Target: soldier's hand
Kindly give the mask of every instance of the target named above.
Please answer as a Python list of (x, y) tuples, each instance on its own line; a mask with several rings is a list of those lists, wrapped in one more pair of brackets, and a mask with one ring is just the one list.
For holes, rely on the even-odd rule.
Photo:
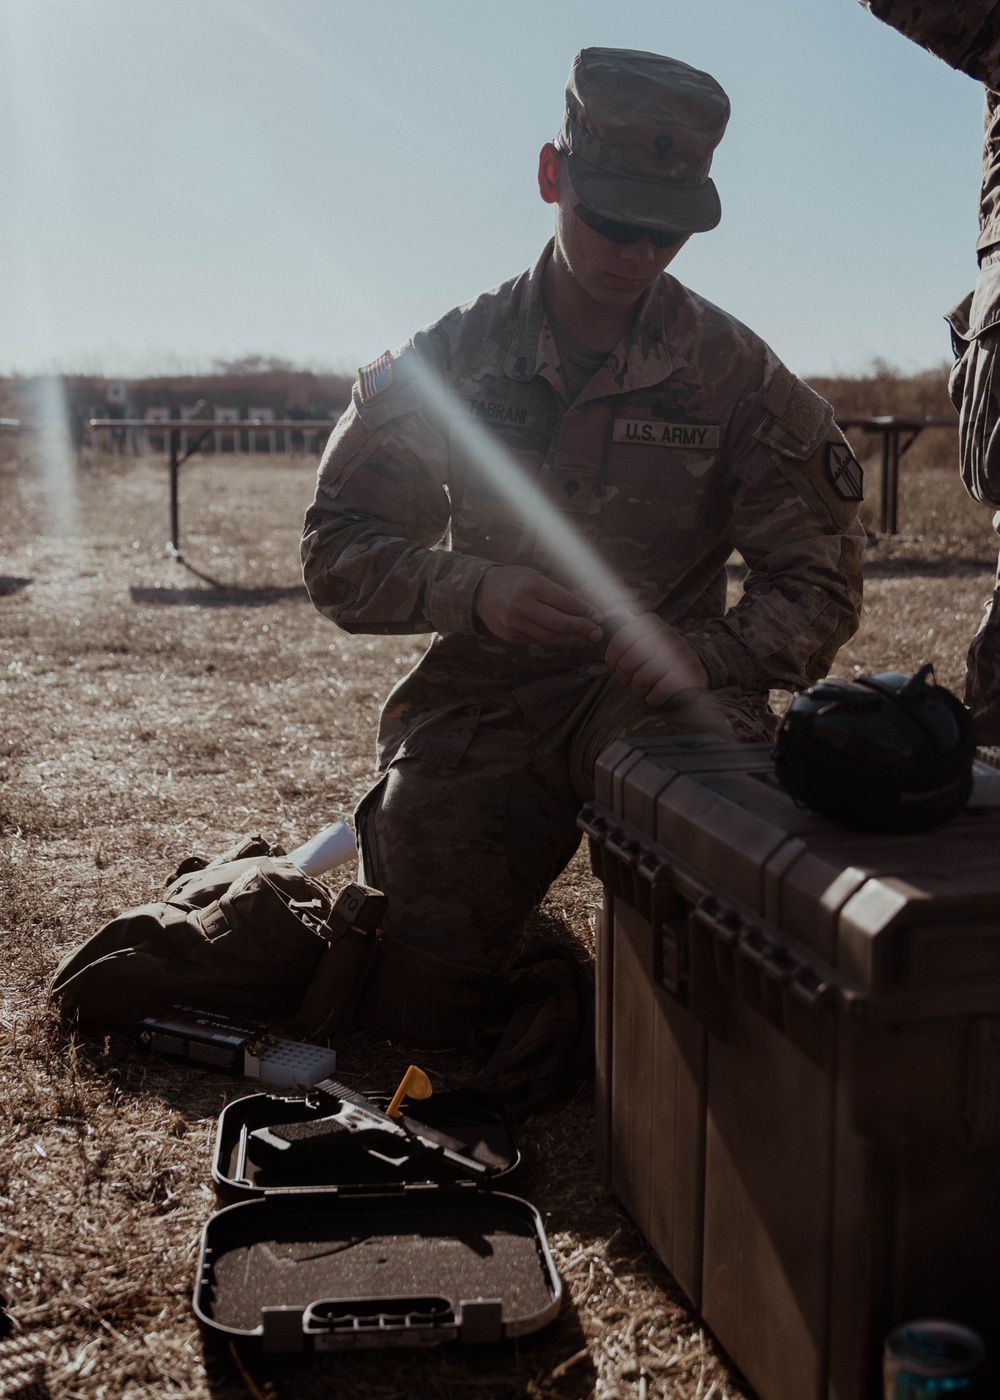
[(577, 647), (602, 640), (600, 612), (531, 567), (494, 565), (481, 578), (475, 596), (474, 607), (479, 618), (492, 634), (508, 643), (536, 643), (559, 648)]
[(615, 628), (605, 655), (605, 662), (615, 670), (618, 679), (653, 706), (662, 706), (672, 702), (678, 706), (691, 702), (708, 687), (708, 677), (700, 659), (678, 630), (653, 613), (644, 613), (628, 618), (622, 623), (618, 616), (608, 620)]

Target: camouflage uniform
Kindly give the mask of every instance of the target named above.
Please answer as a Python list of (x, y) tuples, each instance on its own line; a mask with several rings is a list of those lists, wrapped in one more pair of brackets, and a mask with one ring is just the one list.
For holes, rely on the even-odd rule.
[[(860, 0), (876, 16), (956, 68), (985, 83), (983, 175), (979, 199), (980, 234), (976, 245), (981, 269), (975, 290), (948, 314), (957, 359), (950, 380), (951, 397), (960, 415), (960, 468), (963, 482), (974, 500), (1000, 507), (1000, 371), (995, 369), (1000, 321), (1000, 7), (992, 0), (907, 0)], [(1000, 559), (996, 585), (968, 654), (965, 700), (972, 710), (980, 743), (1000, 744)], [(1000, 534), (1000, 511), (994, 518), (994, 527)]]
[[(304, 578), (317, 609), (351, 633), (435, 633), (426, 654), (384, 704), (379, 735), (379, 763), (387, 772), (357, 813), (366, 879), (389, 894), (390, 935), (433, 956), (482, 970), (506, 959), (514, 933), (576, 849), (578, 807), (590, 795), (596, 755), (618, 734), (712, 731), (731, 739), (763, 739), (773, 732), (767, 690), (800, 687), (826, 673), (836, 650), (857, 628), (861, 586), (856, 502), (861, 478), (825, 401), (789, 372), (749, 329), (663, 274), (647, 293), (628, 334), (570, 405), (540, 291), (550, 243), (533, 269), (446, 316), (361, 378), (323, 457), (303, 539)], [(457, 415), (502, 449), (623, 582), (634, 603), (679, 627), (704, 664), (711, 688), (704, 700), (681, 711), (653, 709), (617, 681), (596, 646), (571, 653), (503, 643), (478, 624), (473, 604), (477, 585), (491, 564), (528, 564), (572, 588), (546, 551), (544, 531), (512, 506), (471, 459), (466, 435), (423, 387), (427, 370), (450, 389)], [(750, 567), (742, 600), (726, 612), (726, 562), (735, 547)]]

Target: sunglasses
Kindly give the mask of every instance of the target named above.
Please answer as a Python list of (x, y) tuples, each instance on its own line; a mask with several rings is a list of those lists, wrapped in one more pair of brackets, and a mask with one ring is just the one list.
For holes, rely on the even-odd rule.
[(662, 250), (679, 245), (688, 235), (686, 231), (676, 231), (652, 230), (607, 219), (589, 209), (581, 203), (577, 203), (573, 211), (576, 217), (601, 236), (619, 245), (630, 245), (648, 237), (655, 248)]

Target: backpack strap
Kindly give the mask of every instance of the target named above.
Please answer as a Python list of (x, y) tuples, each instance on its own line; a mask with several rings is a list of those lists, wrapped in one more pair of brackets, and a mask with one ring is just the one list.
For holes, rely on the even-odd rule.
[(351, 883), (342, 890), (331, 913), (325, 935), (328, 941), (300, 1005), (294, 1024), (294, 1030), (313, 1038), (327, 1037), (347, 1029), (379, 955), (381, 943), (380, 927), (387, 905), (387, 897), (376, 889)]
[(230, 925), (220, 900), (216, 900), (203, 909), (191, 911), (188, 917), (188, 922), (196, 924), (204, 935), (209, 941), (222, 934), (230, 931)]

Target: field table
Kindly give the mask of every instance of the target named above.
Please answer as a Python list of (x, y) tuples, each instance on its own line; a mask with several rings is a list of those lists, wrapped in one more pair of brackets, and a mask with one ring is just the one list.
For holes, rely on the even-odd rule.
[(898, 533), (898, 493), (899, 463), (901, 458), (925, 428), (936, 427), (958, 427), (958, 418), (887, 416), (838, 419), (838, 426), (845, 431), (851, 428), (859, 428), (867, 433), (880, 433), (881, 440), (880, 533), (894, 535)]
[[(179, 559), (178, 490), (179, 467), (198, 450), (210, 435), (216, 431), (291, 430), (306, 432), (332, 431), (334, 424), (328, 420), (276, 420), (248, 419), (225, 424), (211, 420), (174, 420), (159, 422), (143, 419), (118, 419), (97, 418), (89, 420), (89, 427), (96, 430), (141, 429), (148, 433), (157, 432), (169, 437), (171, 532), (168, 551)], [(880, 526), (881, 533), (894, 535), (898, 533), (899, 462), (925, 428), (958, 427), (957, 418), (931, 417), (909, 417), (884, 415), (864, 418), (858, 417), (837, 420), (843, 430), (858, 428), (867, 433), (878, 433), (881, 437)], [(181, 435), (198, 433), (194, 442), (181, 454)]]
[[(259, 429), (297, 431), (307, 434), (329, 434), (335, 425), (331, 419), (279, 419), (269, 420), (254, 418), (229, 422), (201, 419), (156, 421), (148, 419), (94, 418), (87, 421), (91, 430), (141, 429), (148, 434), (157, 433), (169, 438), (170, 496), (171, 533), (166, 549), (175, 559), (182, 560), (179, 539), (179, 470), (181, 465), (202, 448), (208, 437), (219, 431), (237, 434), (245, 430), (252, 432)], [(194, 437), (194, 441), (181, 452), (181, 437)]]

